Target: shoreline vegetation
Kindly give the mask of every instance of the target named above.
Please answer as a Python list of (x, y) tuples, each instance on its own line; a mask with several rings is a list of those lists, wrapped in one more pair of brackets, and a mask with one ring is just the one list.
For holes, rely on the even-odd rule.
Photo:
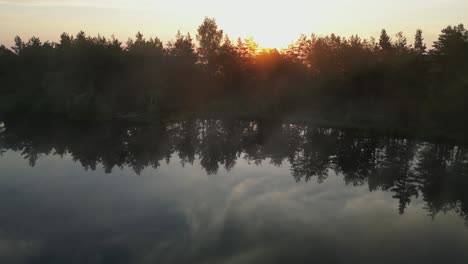
[(14, 47), (8, 48), (0, 45), (0, 118), (11, 118), (28, 116), (102, 122), (116, 119), (147, 123), (152, 123), (189, 116), (256, 118), (301, 121), (324, 125), (367, 128), (427, 137), (443, 138), (466, 141), (468, 133), (468, 103), (468, 32), (462, 24), (444, 28), (430, 50), (426, 48), (422, 31), (418, 30), (410, 41), (401, 31), (392, 37), (383, 29), (379, 39), (363, 39), (356, 35), (344, 38), (333, 34), (324, 36), (304, 35), (284, 50), (260, 49), (252, 38), (232, 40), (219, 29), (214, 19), (205, 18), (195, 37), (178, 32), (174, 40), (164, 44), (156, 37), (147, 38), (139, 33), (124, 44), (115, 38), (91, 37), (80, 31), (75, 37), (63, 32), (58, 43), (44, 42), (34, 36), (26, 42), (16, 36)]

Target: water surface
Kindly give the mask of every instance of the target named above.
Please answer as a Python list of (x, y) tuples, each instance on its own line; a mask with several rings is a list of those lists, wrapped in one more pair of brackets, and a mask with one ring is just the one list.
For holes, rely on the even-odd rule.
[(109, 124), (99, 126), (41, 122), (26, 122), (7, 123), (0, 135), (0, 263), (325, 263), (468, 263), (468, 149), (455, 144), (430, 142), (357, 130), (315, 127), (310, 125), (260, 121), (224, 120), (188, 120), (156, 126), (136, 126)]

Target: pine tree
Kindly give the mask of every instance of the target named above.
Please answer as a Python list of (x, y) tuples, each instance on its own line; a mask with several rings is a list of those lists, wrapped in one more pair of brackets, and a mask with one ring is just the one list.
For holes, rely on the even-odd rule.
[(391, 39), (388, 35), (385, 29), (382, 29), (381, 34), (379, 40), (379, 46), (380, 46), (382, 50), (387, 51), (391, 49), (392, 48)]
[(424, 53), (426, 49), (426, 45), (423, 42), (424, 38), (422, 36), (422, 30), (418, 29), (416, 32), (415, 36), (414, 49), (418, 54), (422, 54)]

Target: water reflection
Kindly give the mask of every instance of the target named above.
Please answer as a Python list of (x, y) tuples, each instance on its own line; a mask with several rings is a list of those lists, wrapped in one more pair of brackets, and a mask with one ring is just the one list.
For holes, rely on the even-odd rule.
[(191, 164), (197, 159), (208, 174), (216, 174), (221, 166), (229, 171), (235, 166), (239, 158), (258, 165), (267, 160), (276, 166), (281, 166), (286, 160), (290, 165), (291, 175), (299, 182), (315, 179), (320, 183), (326, 180), (331, 171), (342, 176), (346, 184), (357, 186), (367, 184), (370, 191), (381, 190), (393, 193), (393, 198), (399, 201), (399, 211), (402, 215), (412, 199), (421, 195), (426, 203), (426, 208), (431, 216), (451, 210), (455, 211), (468, 222), (468, 167), (468, 150), (459, 146), (415, 141), (410, 139), (378, 135), (367, 131), (321, 128), (300, 124), (289, 124), (265, 121), (219, 120), (187, 120), (156, 126), (128, 126), (120, 125), (84, 126), (60, 123), (41, 124), (31, 131), (31, 123), (15, 124), (8, 126), (8, 131), (0, 135), (0, 151), (12, 150), (21, 152), (23, 157), (29, 161), (30, 166), (34, 166), (41, 155), (56, 155), (63, 156), (68, 153), (86, 169), (95, 170), (98, 164), (102, 164), (106, 173), (110, 173), (116, 168), (131, 167), (138, 175), (147, 167), (158, 168), (162, 162), (168, 162), (174, 153), (178, 156), (182, 165)]
[[(3, 216), (0, 220), (0, 263), (321, 263), (406, 263), (410, 260), (414, 263), (467, 263), (468, 229), (462, 223), (468, 223), (468, 153), (465, 147), (375, 134), (368, 131), (321, 128), (306, 125), (263, 121), (223, 120), (186, 120), (155, 126), (134, 126), (111, 124), (92, 126), (58, 123), (7, 123), (5, 131), (0, 134), (0, 168), (0, 209)], [(24, 158), (30, 166), (21, 166)]]

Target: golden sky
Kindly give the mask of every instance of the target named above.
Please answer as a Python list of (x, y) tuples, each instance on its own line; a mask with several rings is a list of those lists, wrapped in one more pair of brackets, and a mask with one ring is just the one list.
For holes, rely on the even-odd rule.
[(233, 38), (253, 36), (260, 46), (278, 48), (285, 47), (303, 33), (307, 34), (314, 33), (321, 35), (331, 33), (347, 36), (357, 34), (363, 37), (378, 36), (381, 29), (385, 28), (393, 35), (402, 30), (411, 42), (417, 28), (423, 29), (426, 41), (430, 45), (444, 26), (468, 22), (468, 0), (336, 0), (320, 1), (290, 0), (286, 1), (240, 0), (233, 1), (211, 0), (93, 0), (0, 0), (0, 43), (11, 47), (15, 34), (25, 39), (35, 35), (44, 40), (56, 41), (61, 32), (75, 33), (82, 30), (91, 35), (99, 34), (106, 36), (114, 35), (124, 41), (139, 30), (148, 37), (157, 36), (165, 42), (171, 39), (179, 29), (184, 33), (189, 32), (195, 35), (196, 29), (205, 16), (215, 17), (220, 27)]

